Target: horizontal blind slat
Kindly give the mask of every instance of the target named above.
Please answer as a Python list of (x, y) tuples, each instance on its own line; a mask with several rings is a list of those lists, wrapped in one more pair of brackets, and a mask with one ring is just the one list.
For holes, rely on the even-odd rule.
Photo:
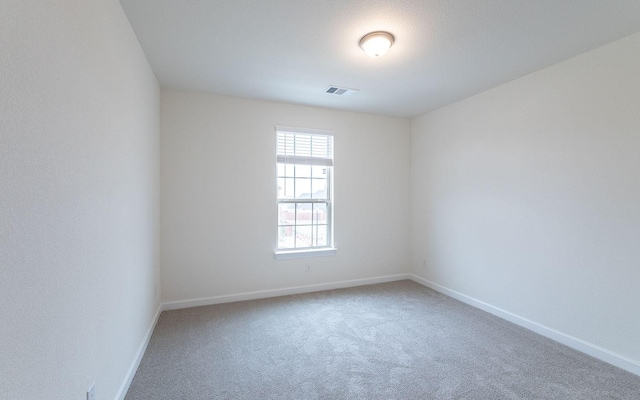
[[(282, 156), (295, 157), (290, 159), (298, 163), (306, 163), (318, 165), (332, 165), (333, 151), (333, 136), (329, 135), (301, 133), (277, 131), (277, 154), (280, 160)], [(321, 161), (314, 159), (322, 159)]]

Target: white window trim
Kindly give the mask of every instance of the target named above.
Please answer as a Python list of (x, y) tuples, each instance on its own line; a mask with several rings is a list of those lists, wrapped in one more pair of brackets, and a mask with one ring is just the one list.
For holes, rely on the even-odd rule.
[(332, 248), (319, 248), (307, 249), (285, 250), (274, 251), (274, 259), (291, 259), (304, 258), (317, 257), (332, 256), (337, 254), (337, 248), (330, 247)]
[[(330, 240), (329, 246), (325, 247), (304, 248), (292, 249), (274, 249), (274, 259), (290, 259), (316, 257), (332, 256), (337, 254), (337, 248), (333, 247), (334, 239), (334, 223), (333, 212), (334, 208), (333, 193), (333, 171), (331, 171), (330, 186), (328, 188), (330, 203), (331, 204), (329, 213), (330, 223), (328, 235)], [(334, 131), (327, 130), (304, 128), (300, 128), (288, 126), (275, 126), (276, 132), (279, 132), (318, 135), (325, 135), (335, 137)], [(326, 165), (324, 162), (310, 159), (308, 165)], [(276, 162), (282, 162), (286, 163), (286, 159), (278, 156)], [(330, 166), (333, 170), (335, 160), (332, 157)], [(295, 200), (290, 201), (295, 202)]]
[(275, 128), (277, 132), (294, 133), (304, 134), (319, 135), (334, 136), (334, 131), (328, 130), (317, 129), (305, 128), (301, 128), (289, 126), (284, 126), (276, 125)]

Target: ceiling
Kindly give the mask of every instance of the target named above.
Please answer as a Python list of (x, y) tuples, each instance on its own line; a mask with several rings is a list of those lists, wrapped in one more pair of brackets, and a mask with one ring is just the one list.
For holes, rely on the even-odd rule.
[[(470, 96), (636, 32), (640, 31), (640, 1), (632, 0), (121, 0), (125, 12), (162, 87), (276, 101), (410, 118)], [(383, 58), (370, 58), (357, 46), (361, 36), (376, 30), (390, 31), (395, 37), (395, 44)], [(359, 89), (355, 96), (338, 96), (323, 93), (331, 85)]]

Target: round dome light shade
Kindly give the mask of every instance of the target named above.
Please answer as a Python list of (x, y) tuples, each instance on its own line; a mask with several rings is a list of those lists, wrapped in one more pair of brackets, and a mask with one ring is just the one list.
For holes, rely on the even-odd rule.
[(379, 32), (373, 32), (366, 35), (361, 39), (359, 44), (361, 48), (365, 51), (365, 53), (371, 57), (379, 57), (387, 53), (389, 49), (394, 42), (394, 36), (387, 32), (377, 31)]

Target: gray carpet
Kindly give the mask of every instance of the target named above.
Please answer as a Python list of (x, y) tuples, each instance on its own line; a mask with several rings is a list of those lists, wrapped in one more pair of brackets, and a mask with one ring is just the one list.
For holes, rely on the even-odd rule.
[(361, 287), (163, 312), (125, 400), (258, 399), (640, 399), (640, 377), (595, 359), (410, 281), (402, 281)]

